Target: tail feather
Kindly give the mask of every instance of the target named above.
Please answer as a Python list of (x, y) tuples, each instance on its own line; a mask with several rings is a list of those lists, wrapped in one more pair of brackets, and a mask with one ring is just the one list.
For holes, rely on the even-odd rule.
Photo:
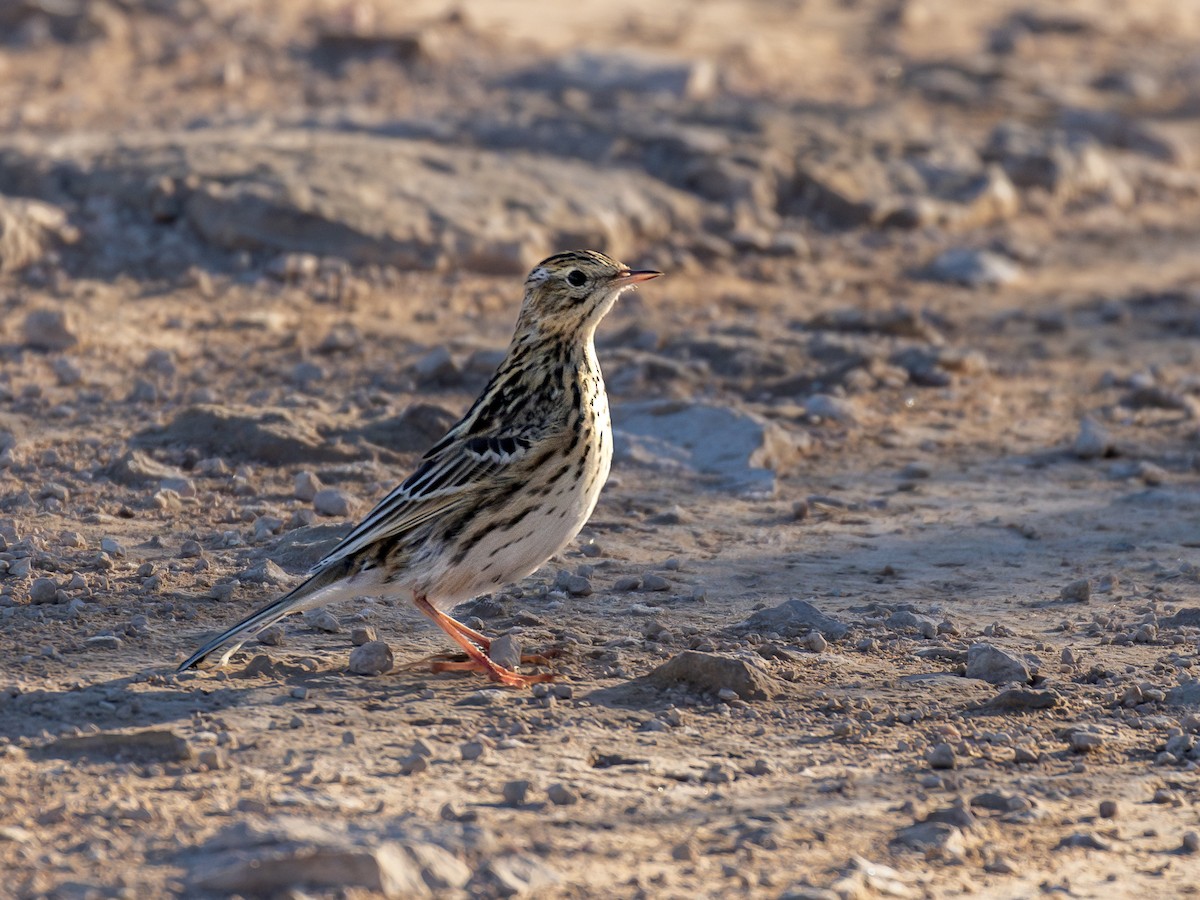
[(182, 672), (201, 662), (215, 652), (228, 644), (232, 644), (222, 658), (222, 664), (254, 633), (263, 629), (289, 614), (322, 605), (334, 598), (325, 596), (326, 590), (349, 575), (349, 561), (341, 561), (322, 569), (286, 594), (242, 620), (221, 634), (207, 642), (177, 668), (177, 672)]

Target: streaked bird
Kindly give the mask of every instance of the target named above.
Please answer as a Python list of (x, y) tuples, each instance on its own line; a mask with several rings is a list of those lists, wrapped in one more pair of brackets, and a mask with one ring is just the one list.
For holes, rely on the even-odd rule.
[(410, 597), (417, 608), (436, 623), (470, 658), (467, 663), (441, 667), (478, 669), (502, 684), (521, 687), (553, 677), (545, 674), (523, 675), (489, 659), (490, 639), (452, 618), (445, 611), (464, 601), (530, 575), (576, 536), (592, 513), (610, 470), (613, 442), (607, 396), (594, 345), (595, 329), (622, 292), (662, 273), (632, 269), (597, 251), (582, 250), (556, 254), (539, 263), (526, 278), (524, 300), (506, 357), (464, 417), (425, 454), (416, 470), (386, 497), (335, 548), (314, 566), (305, 582), (209, 641), (178, 667), (182, 672), (224, 648), (223, 665), (246, 639), (286, 615), (355, 596), (376, 595)]

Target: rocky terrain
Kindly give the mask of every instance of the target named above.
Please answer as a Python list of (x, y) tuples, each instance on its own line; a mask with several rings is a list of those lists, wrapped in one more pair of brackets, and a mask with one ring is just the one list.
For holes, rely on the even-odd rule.
[[(1200, 3), (732, 0), (545, 4), (249, 0), (14, 0), (0, 9), (0, 895), (23, 897), (702, 897), (825, 898), (1193, 896), (1200, 858), (1200, 369)], [(618, 435), (613, 479), (576, 545), (527, 581), (459, 608), (467, 623), (548, 657), (555, 683), (517, 692), (428, 667), (448, 643), (404, 602), (376, 597), (283, 621), (217, 670), (173, 674), (200, 641), (282, 592), (397, 481), (475, 396), (504, 352), (528, 266), (552, 252), (586, 245), (669, 274), (622, 300), (599, 336)]]

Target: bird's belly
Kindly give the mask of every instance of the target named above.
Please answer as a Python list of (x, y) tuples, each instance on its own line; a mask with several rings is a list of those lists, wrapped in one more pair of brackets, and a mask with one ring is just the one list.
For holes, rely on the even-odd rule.
[[(482, 536), (456, 564), (445, 558), (434, 576), (428, 580), (426, 592), (430, 600), (440, 607), (447, 608), (483, 593), (492, 591), (530, 575), (561, 550), (577, 535), (591, 515), (608, 474), (611, 457), (611, 446), (596, 448), (597, 465), (576, 478), (573, 470), (551, 485), (544, 495), (513, 506), (511, 513), (496, 515), (496, 525)], [(513, 524), (513, 519), (527, 507), (530, 511)]]

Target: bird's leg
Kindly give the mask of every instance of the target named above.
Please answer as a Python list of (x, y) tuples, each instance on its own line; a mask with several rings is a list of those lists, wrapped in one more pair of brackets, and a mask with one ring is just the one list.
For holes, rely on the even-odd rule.
[(478, 634), (434, 607), (424, 595), (418, 594), (413, 598), (417, 608), (434, 622), (464, 650), (469, 658), (469, 662), (461, 665), (450, 663), (441, 665), (442, 670), (470, 669), (483, 671), (490, 679), (512, 687), (528, 687), (536, 683), (553, 680), (553, 674), (523, 675), (502, 666), (490, 659), (468, 634), (474, 635)]
[[(485, 653), (490, 652), (491, 644), (491, 639), (449, 616), (445, 616), (448, 624), (482, 649)], [(550, 650), (542, 653), (526, 654), (521, 655), (521, 663), (533, 665), (550, 665), (546, 654), (558, 655)], [(439, 671), (446, 671), (470, 669), (476, 668), (472, 662), (462, 664), (445, 661), (436, 663)]]

